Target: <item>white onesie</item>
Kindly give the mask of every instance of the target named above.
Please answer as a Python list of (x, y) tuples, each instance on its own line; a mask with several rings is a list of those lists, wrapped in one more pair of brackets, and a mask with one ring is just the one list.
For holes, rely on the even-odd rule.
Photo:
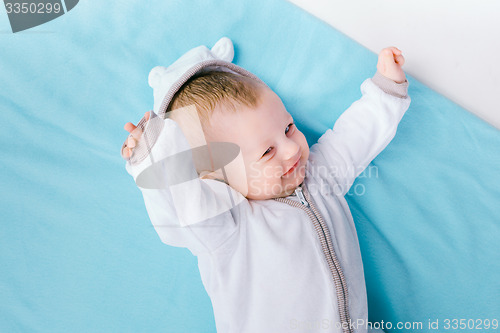
[[(141, 188), (149, 216), (162, 241), (166, 244), (188, 248), (197, 257), (202, 281), (212, 302), (218, 333), (344, 332), (367, 332), (367, 302), (362, 262), (355, 226), (345, 196), (355, 179), (394, 137), (399, 122), (410, 104), (410, 98), (406, 95), (407, 83), (398, 85), (377, 73), (372, 79), (368, 79), (361, 85), (362, 97), (340, 116), (333, 129), (327, 130), (311, 148), (304, 183), (290, 197), (271, 200), (248, 200), (220, 181), (195, 179), (177, 185), (177, 190), (173, 192), (164, 179), (150, 188)], [(164, 122), (147, 159), (135, 164), (127, 163), (127, 170), (135, 179), (153, 163), (157, 163), (156, 172), (162, 174), (193, 173), (194, 165), (182, 165), (183, 170), (170, 170), (171, 164), (158, 162), (190, 148), (180, 129), (174, 121), (157, 117), (149, 122)], [(232, 200), (227, 209), (228, 197)]]

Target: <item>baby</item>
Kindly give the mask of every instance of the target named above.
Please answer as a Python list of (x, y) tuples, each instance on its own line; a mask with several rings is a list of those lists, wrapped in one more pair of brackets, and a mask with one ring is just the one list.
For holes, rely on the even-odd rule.
[(371, 332), (367, 317), (367, 302), (362, 262), (354, 223), (344, 196), (356, 178), (393, 138), (400, 120), (411, 103), (407, 93), (408, 83), (401, 67), (404, 61), (401, 51), (393, 47), (381, 50), (375, 76), (361, 85), (362, 97), (340, 116), (332, 129), (327, 130), (311, 148), (277, 95), (254, 75), (232, 63), (233, 47), (230, 39), (222, 38), (211, 50), (202, 46), (189, 51), (168, 68), (156, 67), (150, 72), (149, 83), (154, 89), (155, 103), (154, 112), (147, 113), (137, 127), (128, 122), (124, 128), (131, 133), (122, 149), (122, 155), (127, 161), (126, 168), (141, 189), (149, 216), (162, 241), (169, 245), (186, 247), (197, 257), (202, 281), (212, 301), (218, 333), (311, 332)]

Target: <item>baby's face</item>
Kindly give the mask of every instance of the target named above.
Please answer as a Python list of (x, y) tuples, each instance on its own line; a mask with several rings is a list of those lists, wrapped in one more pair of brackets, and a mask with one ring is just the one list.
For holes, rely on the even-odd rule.
[(284, 106), (280, 98), (271, 90), (267, 88), (262, 88), (259, 105), (255, 108), (242, 106), (235, 112), (226, 111), (213, 113), (210, 120), (210, 131), (206, 133), (208, 142), (229, 142), (237, 144), (240, 148), (243, 163), (231, 163), (225, 169), (229, 185), (250, 199), (267, 199), (286, 196), (290, 195), (303, 181), (305, 176), (305, 168), (309, 155), (309, 148), (305, 137), (293, 123), (293, 119)]

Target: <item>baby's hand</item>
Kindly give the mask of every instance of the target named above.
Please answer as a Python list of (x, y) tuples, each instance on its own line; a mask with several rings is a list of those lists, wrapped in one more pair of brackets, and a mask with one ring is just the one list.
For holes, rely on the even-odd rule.
[[(129, 122), (125, 124), (124, 129), (130, 133), (125, 142), (125, 146), (122, 150), (121, 154), (123, 159), (129, 159), (132, 155), (137, 142), (140, 138), (142, 134), (142, 130), (141, 129), (136, 127), (133, 123)], [(148, 120), (150, 115), (147, 111), (145, 114), (145, 119)]]
[(378, 60), (377, 69), (382, 75), (392, 80), (397, 83), (402, 83), (406, 81), (406, 77), (404, 72), (401, 67), (402, 67), (405, 61), (401, 51), (395, 47), (389, 47), (384, 49), (380, 52)]

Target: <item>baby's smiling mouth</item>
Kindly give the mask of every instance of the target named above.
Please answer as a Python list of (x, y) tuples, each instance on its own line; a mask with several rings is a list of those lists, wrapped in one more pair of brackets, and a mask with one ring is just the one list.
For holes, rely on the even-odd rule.
[(283, 174), (283, 177), (285, 177), (292, 173), (293, 173), (294, 170), (298, 167), (300, 160), (300, 156), (299, 156), (296, 162), (287, 172)]

